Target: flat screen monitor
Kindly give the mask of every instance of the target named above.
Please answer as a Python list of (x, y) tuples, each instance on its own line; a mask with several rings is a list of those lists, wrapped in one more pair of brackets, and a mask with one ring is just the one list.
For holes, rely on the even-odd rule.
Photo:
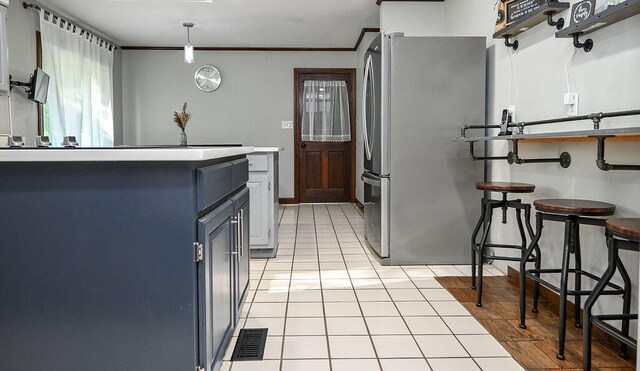
[(31, 85), (29, 90), (28, 97), (31, 100), (42, 104), (46, 104), (47, 100), (49, 84), (50, 76), (43, 71), (39, 67), (35, 71), (31, 80)]

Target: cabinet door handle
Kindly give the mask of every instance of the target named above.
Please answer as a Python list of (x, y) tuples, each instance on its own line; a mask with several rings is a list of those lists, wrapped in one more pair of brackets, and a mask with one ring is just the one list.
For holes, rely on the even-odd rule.
[(236, 217), (238, 221), (236, 228), (237, 237), (236, 242), (236, 253), (241, 255), (241, 235), (241, 226), (242, 222), (240, 213), (238, 213)]
[(244, 247), (245, 249), (244, 242), (245, 244), (244, 237), (244, 231), (245, 227), (244, 220), (244, 209), (241, 209), (240, 212), (239, 216), (240, 220), (240, 256), (242, 257), (244, 254)]
[(238, 255), (240, 250), (239, 246), (240, 242), (240, 225), (241, 223), (240, 218), (240, 214), (238, 213), (235, 218), (230, 222), (234, 225), (235, 225), (235, 251), (231, 253), (233, 254), (231, 255)]

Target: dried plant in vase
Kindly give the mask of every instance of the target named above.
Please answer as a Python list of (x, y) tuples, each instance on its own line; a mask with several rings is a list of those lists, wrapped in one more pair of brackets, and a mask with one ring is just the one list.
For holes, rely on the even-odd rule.
[(187, 145), (187, 136), (185, 131), (188, 123), (191, 118), (191, 113), (187, 112), (187, 103), (185, 102), (182, 108), (181, 112), (174, 111), (174, 121), (181, 130), (180, 137), (180, 145), (185, 146)]

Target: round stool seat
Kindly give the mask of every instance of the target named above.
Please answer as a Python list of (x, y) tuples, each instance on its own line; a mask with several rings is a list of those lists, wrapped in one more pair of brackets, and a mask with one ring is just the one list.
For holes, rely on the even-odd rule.
[(476, 189), (480, 190), (489, 191), (499, 192), (516, 193), (530, 193), (535, 191), (535, 185), (531, 184), (524, 183), (506, 182), (476, 182)]
[(607, 220), (606, 225), (607, 229), (624, 237), (631, 239), (640, 239), (640, 218), (615, 218)]
[(604, 202), (587, 200), (567, 199), (542, 199), (540, 200), (535, 200), (533, 204), (538, 211), (547, 212), (557, 214), (583, 216), (609, 216), (615, 214), (616, 206), (612, 204)]

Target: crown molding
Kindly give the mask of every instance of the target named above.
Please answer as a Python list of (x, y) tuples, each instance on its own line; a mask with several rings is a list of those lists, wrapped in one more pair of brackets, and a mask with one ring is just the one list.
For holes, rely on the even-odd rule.
[[(353, 48), (338, 48), (316, 47), (195, 47), (195, 50), (200, 51), (248, 51), (277, 52), (342, 52), (352, 52), (357, 50), (361, 43), (366, 33), (371, 32), (380, 32), (380, 28), (363, 28), (360, 33), (355, 45)], [(122, 50), (155, 51), (179, 51), (183, 49), (182, 47), (170, 46), (121, 46)]]
[(379, 33), (381, 29), (377, 28), (363, 28), (361, 31), (361, 32), (353, 49), (351, 50), (356, 51), (357, 51), (366, 33), (370, 32), (375, 33)]

